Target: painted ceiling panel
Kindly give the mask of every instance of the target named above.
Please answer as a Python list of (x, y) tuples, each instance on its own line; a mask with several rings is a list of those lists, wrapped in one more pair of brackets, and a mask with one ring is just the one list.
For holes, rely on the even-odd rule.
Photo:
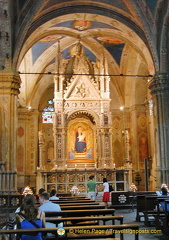
[[(113, 27), (108, 24), (100, 22), (93, 21), (79, 20), (77, 21), (67, 21), (59, 23), (55, 25), (50, 26), (53, 27), (63, 27), (74, 28), (79, 30), (92, 29), (99, 28), (103, 28), (118, 29), (114, 27)], [(83, 29), (80, 29), (80, 27), (82, 28), (83, 26)]]
[(156, 5), (158, 0), (146, 0), (147, 3), (153, 15), (155, 12)]
[[(98, 2), (111, 5), (124, 11), (130, 13), (129, 9), (128, 9), (124, 3), (124, 1), (122, 0), (118, 0), (114, 1), (110, 0), (93, 0), (92, 2), (96, 3)], [(59, 1), (54, 0), (50, 0), (45, 6), (43, 10), (44, 10), (56, 4), (62, 3), (63, 4), (65, 2), (69, 3), (70, 2), (74, 2), (71, 0), (57, 0)]]
[(26, 2), (28, 0), (20, 0), (18, 1), (19, 3), (19, 8), (22, 9), (22, 8)]
[(33, 64), (43, 52), (55, 42), (56, 41), (52, 41), (50, 42), (38, 42), (32, 46), (32, 57), (33, 59), (32, 58)]
[[(95, 62), (96, 61), (96, 57), (90, 50), (83, 46), (84, 51), (84, 55), (92, 61)], [(70, 51), (69, 53), (70, 49), (66, 48), (68, 49), (66, 49), (62, 52), (62, 56), (64, 59), (68, 59), (71, 58)]]
[(120, 67), (120, 62), (122, 53), (125, 45), (124, 43), (121, 44), (115, 44), (117, 45), (110, 44), (112, 45), (108, 44), (105, 44), (104, 46), (114, 58)]

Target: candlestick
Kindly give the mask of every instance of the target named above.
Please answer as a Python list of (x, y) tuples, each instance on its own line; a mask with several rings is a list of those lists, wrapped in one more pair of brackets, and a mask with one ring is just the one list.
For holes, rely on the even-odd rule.
[(114, 165), (114, 170), (116, 167), (114, 163)]

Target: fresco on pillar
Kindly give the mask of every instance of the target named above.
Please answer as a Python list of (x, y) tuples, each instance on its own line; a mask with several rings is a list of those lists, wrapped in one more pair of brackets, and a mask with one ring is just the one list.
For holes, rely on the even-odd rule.
[(81, 162), (85, 161), (84, 162), (88, 161), (89, 162), (93, 162), (94, 157), (93, 148), (94, 143), (93, 139), (93, 131), (91, 127), (86, 123), (82, 122), (76, 122), (78, 123), (74, 123), (69, 127), (68, 132), (68, 160), (72, 162), (73, 161)]

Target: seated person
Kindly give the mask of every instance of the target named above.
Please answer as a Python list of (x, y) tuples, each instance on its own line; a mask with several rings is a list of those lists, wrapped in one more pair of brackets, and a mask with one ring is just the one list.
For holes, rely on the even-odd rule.
[[(168, 193), (167, 189), (164, 187), (162, 188), (161, 189), (161, 197), (165, 197), (169, 196)], [(165, 202), (161, 202), (160, 205), (160, 209), (161, 211), (165, 210)], [(168, 206), (167, 208), (169, 208)]]
[[(50, 201), (49, 200), (49, 194), (46, 192), (44, 192), (40, 195), (39, 200), (40, 204), (41, 204), (39, 208), (41, 211), (46, 212), (57, 212), (61, 211), (60, 205), (55, 203), (53, 203)], [(56, 224), (50, 223), (51, 222), (46, 222), (46, 226), (47, 228), (51, 228), (56, 227)], [(58, 227), (62, 227), (63, 225), (63, 223), (59, 223), (58, 226)]]
[[(16, 221), (20, 228), (23, 229), (40, 228), (45, 227), (46, 223), (45, 222), (45, 216), (44, 212), (40, 211), (35, 205), (35, 198), (32, 194), (28, 194), (24, 197), (23, 202), (20, 208), (20, 212), (16, 213)], [(28, 235), (22, 234), (20, 240), (43, 240), (41, 231), (40, 233), (39, 231), (36, 235), (31, 235), (31, 233)]]
[(47, 192), (46, 191), (44, 188), (40, 188), (37, 195), (37, 199), (38, 201), (40, 196), (43, 192)]
[(50, 193), (50, 197), (49, 200), (59, 200), (59, 199), (56, 195), (56, 190), (54, 189), (52, 189)]

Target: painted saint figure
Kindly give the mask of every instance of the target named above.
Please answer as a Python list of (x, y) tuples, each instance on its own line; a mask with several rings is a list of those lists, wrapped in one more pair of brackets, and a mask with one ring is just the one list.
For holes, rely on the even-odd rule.
[(86, 152), (86, 136), (84, 132), (83, 133), (82, 128), (83, 127), (79, 126), (75, 136), (75, 150), (77, 153), (81, 153)]

